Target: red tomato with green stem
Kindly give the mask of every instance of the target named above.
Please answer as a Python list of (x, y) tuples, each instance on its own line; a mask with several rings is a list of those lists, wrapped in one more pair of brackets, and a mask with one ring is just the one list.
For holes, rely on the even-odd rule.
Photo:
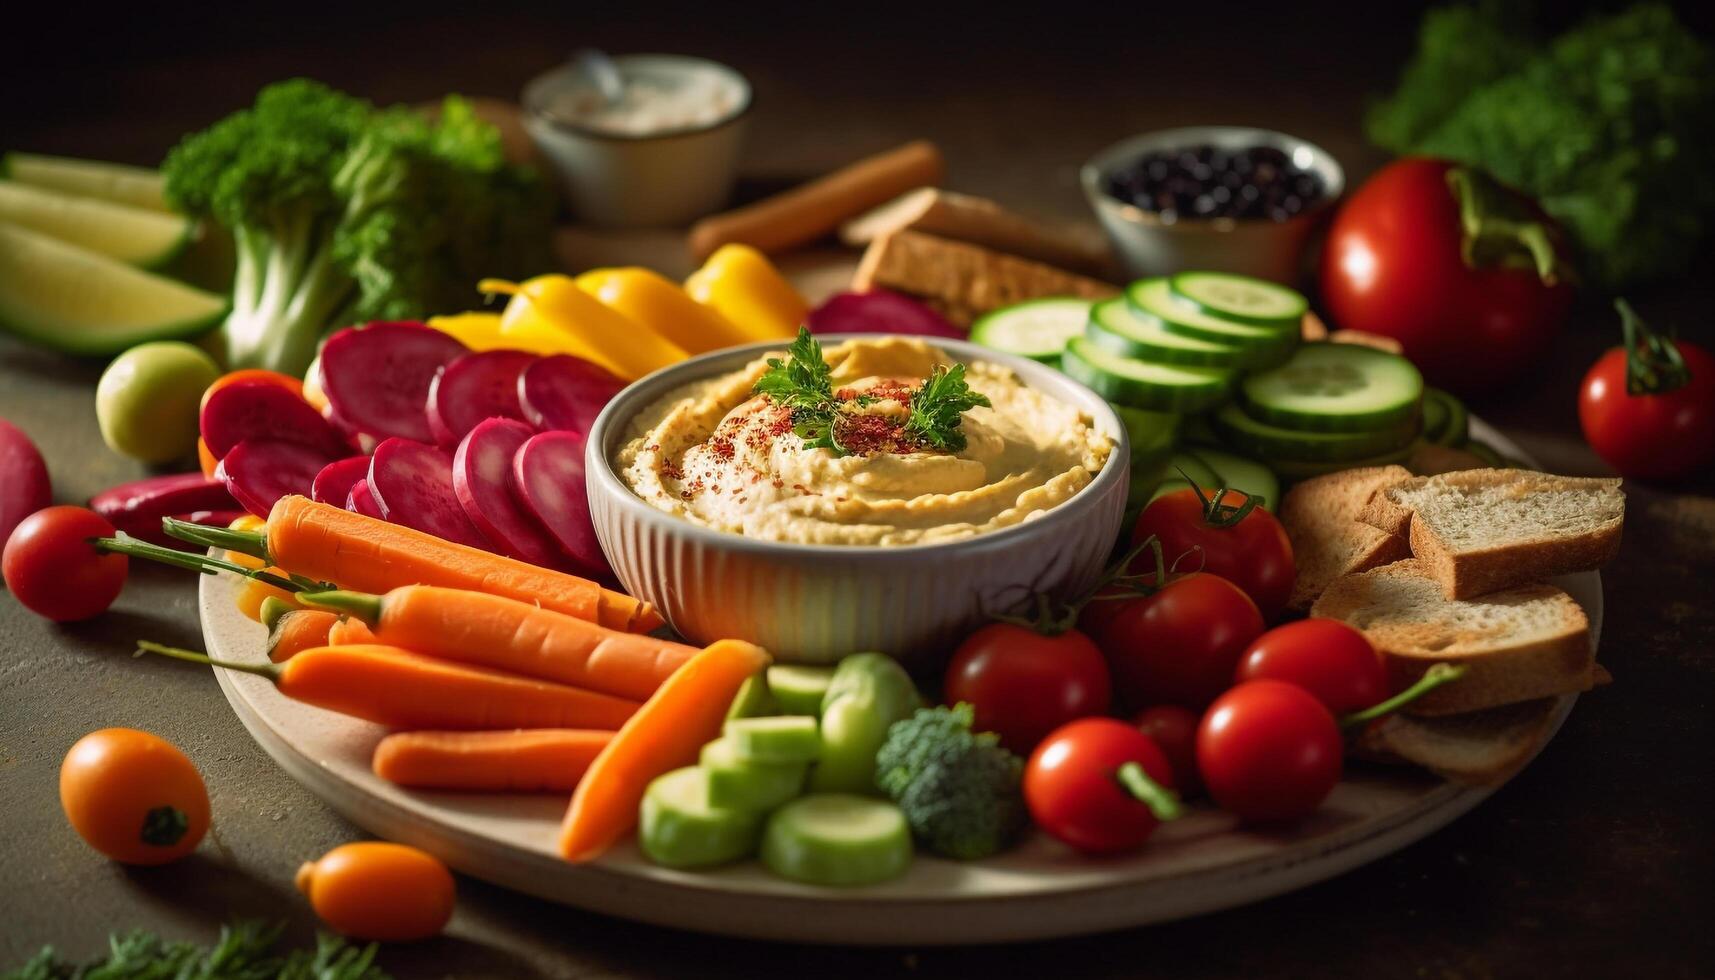
[(117, 534), (112, 524), (88, 509), (66, 505), (43, 508), (23, 520), (7, 539), (0, 565), (7, 587), (23, 606), (57, 623), (88, 619), (110, 608), (125, 584), (129, 562), (125, 555), (103, 552), (90, 544), (92, 538), (110, 538)]
[(958, 647), (945, 673), (944, 696), (949, 705), (967, 701), (974, 709), (974, 730), (997, 732), (1004, 747), (1025, 756), (1050, 732), (1073, 719), (1108, 713), (1112, 699), (1108, 666), (1100, 650), (1085, 634), (1067, 624), (1045, 620), (1033, 625), (1000, 621), (979, 629)]
[(1134, 724), (1154, 741), (1169, 761), (1176, 785), (1183, 796), (1188, 796), (1201, 788), (1201, 778), (1197, 770), (1196, 753), (1196, 736), (1200, 720), (1199, 714), (1179, 706), (1163, 704), (1147, 708), (1135, 715), (1133, 719)]
[(1132, 531), (1131, 544), (1139, 548), (1152, 537), (1159, 541), (1167, 563), (1181, 571), (1202, 571), (1217, 575), (1242, 589), (1254, 602), (1265, 621), (1272, 621), (1282, 612), (1291, 594), (1296, 572), (1290, 541), (1278, 519), (1259, 506), (1257, 498), (1234, 489), (1209, 493), (1195, 485), (1169, 494), (1152, 501), (1141, 513)]
[(1385, 662), (1362, 632), (1340, 621), (1327, 619), (1307, 619), (1279, 626), (1259, 636), (1243, 653), (1234, 676), (1234, 684), (1261, 679), (1273, 679), (1295, 684), (1310, 692), (1331, 712), (1337, 715), (1368, 708), (1388, 698), (1389, 684)]
[(1216, 574), (1198, 573), (1170, 579), (1166, 585), (1143, 595), (1116, 602), (1110, 621), (1094, 639), (1108, 662), (1119, 701), (1133, 709), (1166, 703), (1200, 711), (1230, 686), (1241, 654), (1265, 627), (1255, 603), (1237, 586)]
[(1445, 160), (1404, 157), (1378, 171), (1345, 202), (1331, 224), (1320, 267), (1321, 296), (1335, 326), (1393, 337), (1432, 383), (1464, 393), (1490, 389), (1511, 378), (1543, 353), (1566, 319), (1573, 293), (1558, 230), (1534, 203), (1477, 170)]
[(1138, 849), (1161, 823), (1180, 814), (1171, 765), (1159, 747), (1137, 728), (1112, 718), (1090, 718), (1072, 722), (1052, 732), (1028, 759), (1023, 778), (1023, 793), (1034, 822), (1048, 833), (1081, 852), (1096, 854), (1119, 853)]
[(1202, 718), (1197, 740), (1198, 767), (1211, 797), (1222, 808), (1248, 821), (1268, 822), (1298, 819), (1318, 809), (1339, 781), (1343, 770), (1344, 741), (1334, 717), (1308, 690), (1279, 680), (1254, 680), (1236, 686), (1216, 700)]
[(1623, 322), (1624, 344), (1605, 353), (1584, 377), (1579, 398), (1579, 417), (1586, 440), (1595, 452), (1624, 477), (1666, 480), (1691, 474), (1715, 461), (1715, 355), (1697, 345), (1655, 333), (1623, 299), (1615, 301)]

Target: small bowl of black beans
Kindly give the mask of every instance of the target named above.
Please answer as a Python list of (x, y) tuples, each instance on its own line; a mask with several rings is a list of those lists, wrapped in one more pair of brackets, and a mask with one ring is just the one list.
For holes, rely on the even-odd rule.
[(1082, 188), (1129, 273), (1139, 276), (1163, 275), (1187, 269), (1232, 272), (1286, 283), (1297, 279), (1302, 251), (1316, 223), (1343, 191), (1343, 169), (1328, 153), (1307, 141), (1276, 131), (1246, 127), (1206, 126), (1162, 130), (1128, 138), (1098, 153), (1081, 169)]

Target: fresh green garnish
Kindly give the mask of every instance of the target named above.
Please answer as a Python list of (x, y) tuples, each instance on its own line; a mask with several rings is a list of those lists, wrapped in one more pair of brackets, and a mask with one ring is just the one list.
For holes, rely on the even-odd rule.
[(877, 399), (865, 394), (842, 400), (833, 390), (830, 370), (820, 347), (807, 328), (802, 326), (785, 359), (769, 358), (768, 369), (758, 380), (753, 390), (790, 410), (794, 432), (804, 441), (806, 448), (827, 448), (839, 456), (874, 451), (874, 444), (889, 443), (953, 453), (966, 448), (966, 438), (960, 430), (963, 413), (974, 407), (992, 405), (987, 397), (972, 390), (965, 380), (965, 365), (936, 366), (929, 377), (910, 395), (907, 419), (893, 431), (853, 433), (851, 420), (859, 417), (850, 410), (871, 406)]
[(390, 975), (374, 964), (377, 946), (354, 947), (339, 937), (321, 933), (314, 950), (298, 949), (282, 955), (274, 951), (284, 926), (244, 921), (224, 928), (214, 945), (207, 949), (185, 941), (167, 941), (142, 929), (110, 936), (107, 958), (83, 966), (60, 960), (49, 946), (22, 966), (0, 974), (0, 980), (77, 980), (81, 978), (111, 980), (173, 979), (178, 980), (390, 980)]

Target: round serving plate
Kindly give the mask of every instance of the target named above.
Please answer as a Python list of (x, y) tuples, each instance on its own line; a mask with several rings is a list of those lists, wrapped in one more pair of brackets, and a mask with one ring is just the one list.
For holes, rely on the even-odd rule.
[[(1083, 858), (1039, 833), (1005, 855), (964, 864), (920, 855), (907, 875), (893, 882), (859, 889), (814, 888), (774, 878), (753, 861), (709, 872), (679, 872), (651, 865), (629, 841), (590, 865), (571, 865), (556, 857), (555, 836), (566, 802), (564, 796), (436, 793), (406, 790), (377, 778), (369, 768), (372, 751), (384, 728), (288, 700), (263, 677), (216, 669), (219, 682), (237, 716), (272, 758), (337, 812), (380, 837), (424, 848), (462, 872), (512, 889), (583, 909), (671, 927), (760, 939), (843, 944), (955, 944), (1021, 941), (1104, 931), (1180, 918), (1257, 901), (1320, 881), (1397, 851), (1469, 811), (1494, 791), (1450, 784), (1418, 770), (1353, 763), (1320, 813), (1290, 828), (1248, 829), (1214, 808), (1194, 807), (1185, 818), (1162, 827), (1142, 851), (1126, 858)], [(200, 606), (206, 645), (216, 657), (262, 664), (266, 631), (236, 611), (237, 577), (226, 574), (202, 578)], [(1586, 573), (1555, 580), (1587, 610), (1595, 642), (1603, 617), (1600, 577)], [(1473, 434), (1517, 458), (1518, 448), (1475, 419)], [(1553, 724), (1557, 731), (1576, 699), (1562, 698)]]

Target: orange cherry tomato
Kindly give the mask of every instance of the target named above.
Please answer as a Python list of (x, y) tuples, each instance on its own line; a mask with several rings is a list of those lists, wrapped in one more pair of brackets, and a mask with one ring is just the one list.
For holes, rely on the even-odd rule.
[(190, 759), (176, 746), (152, 734), (132, 729), (112, 728), (92, 732), (75, 743), (65, 757), (60, 772), (61, 803), (71, 825), (90, 846), (118, 862), (139, 865), (159, 865), (181, 858), (195, 849), (210, 824), (210, 805), (204, 782)]
[(455, 881), (445, 865), (433, 856), (413, 847), (385, 842), (362, 842), (338, 846), (317, 861), (301, 865), (294, 883), (306, 895), (319, 918), (336, 931), (356, 939), (399, 943), (438, 935), (450, 919), (455, 903)]
[(219, 377), (202, 394), (199, 408), (206, 405), (210, 397), (217, 391), (231, 384), (239, 382), (264, 382), (277, 384), (291, 391), (301, 399), (304, 395), (304, 386), (301, 380), (282, 373), (264, 369), (252, 369), (235, 370)]

